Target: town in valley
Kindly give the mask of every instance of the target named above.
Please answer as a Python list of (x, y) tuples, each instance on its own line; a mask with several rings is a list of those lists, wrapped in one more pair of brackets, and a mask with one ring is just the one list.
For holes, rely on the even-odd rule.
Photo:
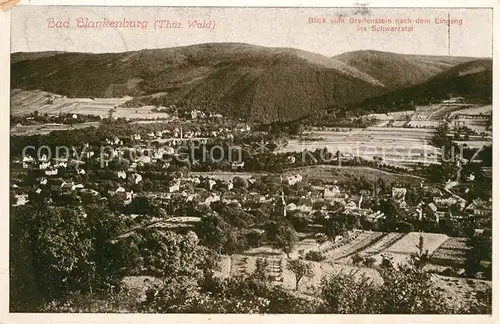
[[(299, 50), (261, 47), (246, 44), (216, 43), (134, 52), (99, 54), (46, 52), (12, 54), (10, 166), (10, 311), (16, 312), (256, 313), (491, 314), (492, 260), (492, 60), (483, 58), (409, 55), (376, 51), (354, 51), (329, 58)], [(418, 79), (410, 68), (391, 69), (402, 59), (423, 70)], [(363, 70), (376, 56), (383, 68)], [(336, 95), (330, 89), (331, 79), (337, 81)]]

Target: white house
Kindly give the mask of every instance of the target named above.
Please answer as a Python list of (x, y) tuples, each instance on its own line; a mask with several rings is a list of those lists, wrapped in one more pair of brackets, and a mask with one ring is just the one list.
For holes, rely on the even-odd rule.
[(176, 180), (178, 181), (176, 181), (168, 187), (169, 193), (171, 193), (178, 192), (180, 189), (180, 181)]
[(135, 184), (137, 184), (141, 182), (143, 178), (141, 175), (136, 173), (136, 174), (133, 175), (133, 178), (135, 182)]
[(52, 170), (45, 170), (45, 175), (48, 176), (54, 176), (58, 175), (58, 169), (54, 169)]
[(212, 180), (214, 179), (209, 179), (207, 183), (208, 183), (208, 190), (212, 190), (215, 185), (216, 185), (216, 181)]
[(398, 201), (404, 201), (407, 193), (407, 189), (405, 188), (399, 188), (395, 187), (393, 188), (392, 189), (392, 198)]
[(16, 199), (16, 203), (15, 206), (22, 206), (27, 204), (29, 200), (28, 199), (28, 195), (24, 194), (20, 195), (16, 195), (15, 197)]
[(78, 189), (84, 189), (84, 185), (82, 184), (78, 184), (76, 185), (72, 185), (71, 190), (74, 191)]
[(323, 198), (327, 199), (328, 198), (335, 198), (338, 194), (342, 193), (341, 192), (338, 186), (334, 185), (335, 186), (331, 186), (324, 188), (323, 193)]
[(239, 162), (233, 162), (232, 165), (231, 164), (233, 170), (240, 169), (242, 169), (244, 167), (245, 163), (246, 162), (237, 163)]
[(30, 156), (24, 156), (23, 159), (23, 168), (25, 169), (29, 168), (34, 161), (34, 158)]
[(44, 170), (48, 169), (51, 165), (50, 161), (46, 161), (48, 162), (44, 162), (40, 163), (39, 168), (40, 170)]
[(288, 176), (285, 178), (285, 182), (289, 185), (292, 186), (302, 181), (303, 179), (303, 177), (299, 174), (295, 175)]

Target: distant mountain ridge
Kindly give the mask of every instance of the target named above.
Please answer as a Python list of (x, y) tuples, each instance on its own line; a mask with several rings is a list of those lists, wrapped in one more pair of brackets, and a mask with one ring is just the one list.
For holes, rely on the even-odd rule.
[(149, 105), (192, 104), (231, 116), (248, 118), (261, 121), (291, 120), (303, 117), (327, 107), (348, 107), (411, 85), (422, 83), (455, 66), (476, 59), (468, 58), (423, 56), (370, 51), (348, 52), (331, 58), (318, 54), (291, 48), (271, 48), (239, 43), (210, 43), (162, 49), (154, 49), (120, 53), (91, 54), (87, 53), (32, 53), (12, 53), (11, 77), (12, 89), (19, 88), (26, 90), (38, 89), (71, 97), (135, 97), (125, 105), (131, 107)]
[[(410, 109), (414, 105), (426, 105), (432, 103), (436, 103), (454, 97), (463, 97), (466, 102), (477, 103), (491, 103), (493, 92), (493, 63), (491, 59), (478, 59), (454, 66), (449, 69), (434, 76), (423, 83), (397, 90), (378, 96), (367, 99), (351, 107), (360, 111), (366, 111), (383, 112)], [(381, 107), (385, 108), (381, 111)]]
[(434, 76), (454, 66), (470, 61), (476, 60), (478, 58), (466, 57), (444, 56), (416, 55), (393, 53), (369, 50), (347, 52), (333, 57), (375, 78), (388, 89), (393, 90), (406, 87), (424, 82)]

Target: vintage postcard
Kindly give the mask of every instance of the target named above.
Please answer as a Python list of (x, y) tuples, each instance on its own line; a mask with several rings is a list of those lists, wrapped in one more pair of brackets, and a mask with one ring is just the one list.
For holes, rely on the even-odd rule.
[[(496, 58), (494, 35), (498, 1), (475, 6), (397, 7), (367, 5), (242, 7), (192, 6), (56, 5), (21, 4), (2, 14), (3, 47), (2, 52), (4, 133), (7, 155), (2, 173), (10, 185), (2, 197), (6, 254), (2, 256), (2, 271), (6, 278), (4, 322), (77, 321), (90, 314), (198, 314), (196, 323), (221, 314), (315, 314), (310, 320), (331, 321), (330, 314), (455, 315), (441, 320), (459, 322), (472, 313), (476, 323), (497, 321), (495, 288), (498, 272), (491, 257), (498, 232), (494, 230), (493, 157), (495, 82), (493, 63)], [(180, 315), (169, 320), (181, 322), (193, 317)], [(359, 321), (376, 321), (376, 317), (364, 318)], [(432, 320), (428, 316), (411, 321)]]

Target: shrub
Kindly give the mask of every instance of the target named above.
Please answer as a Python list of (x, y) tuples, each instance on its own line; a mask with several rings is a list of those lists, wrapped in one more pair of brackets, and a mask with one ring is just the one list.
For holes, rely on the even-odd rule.
[(309, 261), (314, 261), (318, 262), (323, 261), (327, 258), (320, 252), (318, 251), (310, 251), (305, 255), (305, 259)]

